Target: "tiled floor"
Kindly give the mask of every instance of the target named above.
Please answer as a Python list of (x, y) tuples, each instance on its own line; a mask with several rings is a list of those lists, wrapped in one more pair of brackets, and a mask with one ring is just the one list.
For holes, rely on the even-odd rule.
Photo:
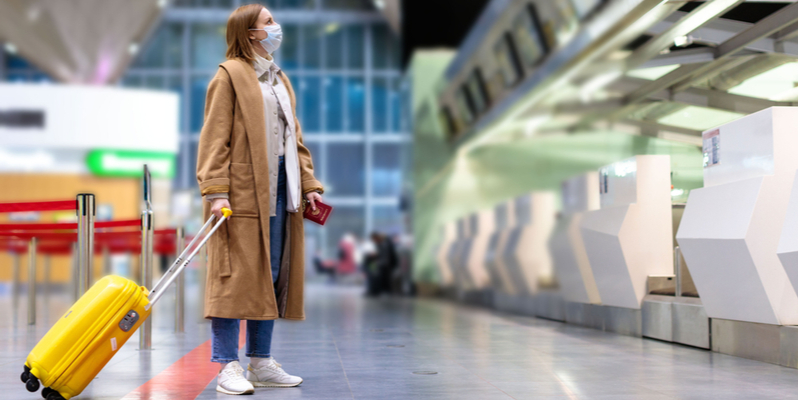
[[(574, 399), (798, 399), (797, 370), (655, 341), (622, 336), (545, 320), (504, 315), (441, 301), (385, 298), (370, 301), (361, 297), (361, 289), (310, 284), (307, 288), (306, 322), (281, 321), (277, 323), (272, 353), (288, 372), (304, 377), (301, 387), (286, 389), (256, 389), (255, 398), (274, 399)], [(154, 351), (137, 351), (136, 339), (125, 345), (79, 399), (120, 399), (209, 338), (209, 323), (200, 323), (194, 310), (187, 311), (187, 334), (173, 335), (170, 299), (166, 299), (155, 314)], [(26, 327), (24, 301), (15, 309), (7, 295), (0, 298), (0, 399), (37, 399), (39, 395), (26, 392), (18, 377), (26, 355), (45, 330)], [(68, 305), (66, 298), (51, 298), (47, 307), (41, 299), (39, 326), (58, 317)], [(210, 382), (198, 399), (231, 398), (215, 391), (215, 382)], [(430, 375), (413, 374), (419, 371), (437, 372)], [(161, 399), (156, 393), (150, 398)]]

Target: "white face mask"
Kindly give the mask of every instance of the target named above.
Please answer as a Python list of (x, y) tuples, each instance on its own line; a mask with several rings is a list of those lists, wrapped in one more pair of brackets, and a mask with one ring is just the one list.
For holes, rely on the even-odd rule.
[[(282, 39), (282, 30), (280, 24), (274, 24), (264, 27), (263, 29), (267, 34), (266, 38), (260, 41), (261, 45), (267, 53), (271, 54), (277, 50), (280, 46)], [(252, 30), (263, 30), (261, 29), (249, 29)]]

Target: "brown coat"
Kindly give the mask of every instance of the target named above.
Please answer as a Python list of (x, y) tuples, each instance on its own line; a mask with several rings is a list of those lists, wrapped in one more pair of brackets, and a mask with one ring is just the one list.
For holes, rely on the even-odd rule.
[[(288, 214), (286, 244), (278, 283), (273, 287), (271, 274), (269, 237), (270, 195), (267, 143), (262, 93), (253, 66), (244, 60), (236, 59), (225, 61), (209, 84), (205, 109), (205, 118), (198, 145), (197, 162), (197, 178), (202, 195), (214, 193), (229, 193), (233, 215), (208, 242), (208, 266), (205, 299), (205, 318), (215, 317), (254, 320), (268, 320), (280, 318), (304, 320), (303, 296), (304, 274), (304, 237), (302, 212)], [(303, 144), (300, 125), (295, 116), (297, 144), (302, 191), (322, 190), (322, 185), (314, 178), (311, 154)], [(280, 77), (286, 86), (296, 115), (295, 94), (287, 77), (281, 72)], [(210, 217), (210, 202), (204, 202), (204, 219)]]

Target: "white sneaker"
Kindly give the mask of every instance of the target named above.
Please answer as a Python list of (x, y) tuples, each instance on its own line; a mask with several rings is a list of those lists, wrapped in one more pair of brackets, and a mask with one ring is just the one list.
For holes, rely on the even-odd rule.
[(217, 379), (217, 386), (216, 391), (231, 395), (250, 394), (254, 393), (254, 386), (243, 376), (244, 370), (237, 360), (227, 364), (220, 372)]
[(247, 379), (254, 387), (292, 387), (297, 386), (303, 382), (302, 378), (290, 375), (281, 368), (281, 364), (277, 363), (273, 357), (265, 359), (260, 359), (254, 364), (252, 361), (248, 366), (247, 375)]

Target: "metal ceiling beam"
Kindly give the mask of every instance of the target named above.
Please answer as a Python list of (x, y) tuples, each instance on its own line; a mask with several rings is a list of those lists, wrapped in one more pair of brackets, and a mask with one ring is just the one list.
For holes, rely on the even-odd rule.
[[(540, 67), (527, 77), (474, 124), (471, 128), (456, 139), (455, 146), (467, 145), (475, 147), (503, 131), (507, 125), (520, 118), (531, 109), (537, 107), (544, 97), (587, 68), (593, 68), (597, 60), (611, 52), (617, 50), (637, 37), (651, 24), (662, 19), (682, 6), (683, 2), (664, 2), (660, 0), (645, 0), (637, 1), (628, 0), (609, 2), (592, 18), (585, 23), (570, 41), (547, 56)], [(476, 132), (483, 132), (479, 137)]]
[(746, 30), (741, 32), (727, 41), (722, 43), (717, 47), (715, 55), (717, 59), (692, 72), (689, 76), (676, 82), (672, 87), (673, 91), (681, 91), (692, 85), (696, 80), (701, 79), (708, 72), (726, 62), (726, 58), (731, 56), (736, 53), (745, 48), (748, 44), (768, 36), (798, 21), (798, 3), (793, 3), (764, 18)]
[(686, 35), (723, 14), (742, 2), (742, 0), (717, 0), (713, 1), (707, 1), (695, 9), (635, 50), (633, 54), (626, 59), (627, 69), (632, 69), (655, 57), (663, 50), (673, 45), (675, 38)]
[(656, 122), (631, 119), (623, 119), (616, 122), (623, 124), (636, 126), (643, 130), (643, 134), (650, 136), (658, 136), (644, 133), (647, 131), (665, 131), (695, 136), (702, 136), (702, 131), (695, 130), (663, 124)]
[[(673, 93), (667, 89), (651, 93), (646, 100), (669, 101), (689, 105), (705, 107), (711, 107), (724, 110), (749, 114), (767, 108), (775, 106), (797, 106), (795, 102), (781, 102), (733, 94), (719, 90), (691, 87), (681, 93)], [(622, 94), (633, 91), (651, 82), (648, 80), (625, 76), (607, 88)], [(600, 105), (583, 104), (583, 111), (603, 110)], [(619, 99), (610, 103), (617, 107), (623, 104)], [(581, 109), (576, 105), (572, 104), (570, 109), (574, 111)], [(560, 112), (560, 107), (555, 109)]]
[(798, 7), (797, 3), (793, 3), (774, 13), (766, 17), (749, 28), (741, 32), (732, 38), (721, 44), (717, 48), (716, 57), (723, 57), (734, 53), (744, 48), (749, 44), (766, 37), (798, 21)]
[[(719, 18), (709, 22), (705, 25), (696, 29), (689, 34), (695, 43), (701, 43), (711, 45), (718, 45), (730, 39), (739, 33), (755, 25), (750, 23)], [(771, 53), (781, 53), (798, 56), (797, 41), (793, 40), (797, 35), (797, 28), (796, 23), (793, 27), (789, 26), (777, 32), (770, 37), (766, 37), (748, 44), (746, 49), (751, 51)], [(668, 29), (688, 14), (687, 12), (675, 12), (664, 20), (653, 25), (646, 33), (652, 35), (658, 35)]]
[(659, 55), (652, 59), (643, 63), (636, 69), (643, 68), (647, 68), (670, 65), (683, 64), (690, 64), (704, 62), (709, 62), (714, 60), (714, 48), (692, 48), (690, 49), (686, 49), (674, 51), (664, 54)]
[[(798, 34), (798, 23), (796, 22), (780, 30), (771, 36), (771, 39), (773, 39), (777, 42), (785, 41), (797, 38)], [(797, 55), (796, 51), (794, 55)], [(796, 43), (795, 48), (796, 50)]]
[[(686, 14), (676, 22), (641, 46), (625, 59), (625, 71), (634, 69), (656, 57), (659, 53), (673, 44), (676, 37), (686, 35), (728, 11), (739, 4), (743, 0), (716, 0), (706, 2), (692, 11)], [(615, 119), (626, 115), (636, 103), (655, 93), (667, 88), (683, 77), (700, 68), (703, 64), (686, 64), (674, 70), (657, 80), (647, 84), (630, 94), (623, 102), (627, 105), (612, 113), (594, 113), (588, 116), (576, 125), (577, 128), (589, 126), (599, 120), (608, 119)]]

